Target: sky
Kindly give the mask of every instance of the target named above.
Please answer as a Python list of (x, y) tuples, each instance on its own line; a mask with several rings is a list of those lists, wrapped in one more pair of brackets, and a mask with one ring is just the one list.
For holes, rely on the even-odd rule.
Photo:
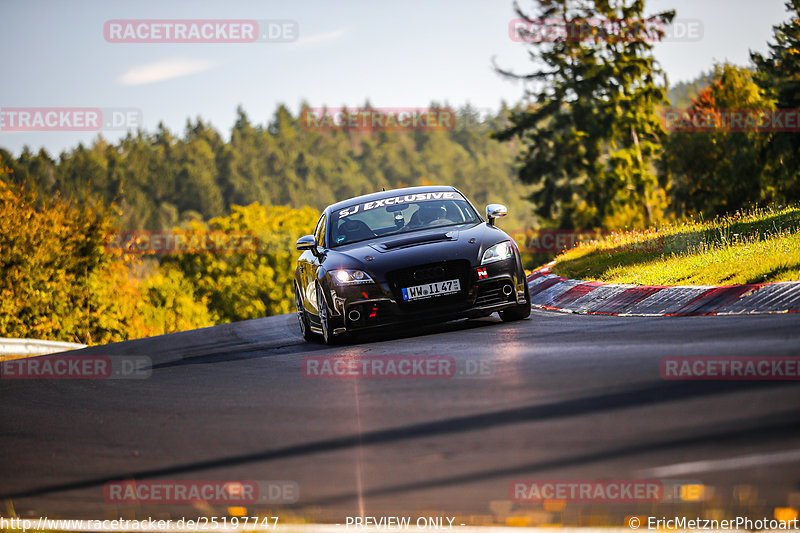
[[(200, 117), (228, 137), (240, 105), (253, 123), (267, 124), (279, 104), (285, 104), (296, 114), (302, 101), (313, 107), (360, 106), (367, 102), (376, 107), (426, 107), (433, 102), (458, 106), (468, 103), (480, 109), (497, 110), (503, 101), (513, 104), (522, 98), (524, 87), (495, 73), (491, 61), (522, 73), (531, 68), (526, 46), (509, 38), (509, 23), (515, 16), (512, 0), (294, 1), (76, 1), (0, 0), (0, 48), (3, 52), (4, 81), (0, 87), (0, 111), (16, 108), (52, 108), (79, 107), (134, 111), (123, 124), (135, 124), (152, 133), (160, 122), (179, 135), (190, 118)], [(747, 65), (750, 50), (766, 52), (773, 26), (789, 19), (782, 0), (647, 0), (647, 14), (675, 8), (680, 27), (696, 32), (693, 37), (658, 43), (653, 52), (671, 82), (691, 80), (720, 60)], [(289, 21), (282, 34), (288, 42), (211, 43), (111, 43), (104, 34), (104, 24), (116, 20), (176, 20), (237, 19), (264, 21)], [(0, 146), (18, 155), (25, 145), (35, 152), (43, 147), (54, 155), (96, 138), (98, 131), (8, 131), (7, 123), (0, 123)], [(126, 134), (125, 129), (104, 129), (99, 133), (113, 142)], [(520, 0), (522, 8), (532, 5), (529, 0)]]

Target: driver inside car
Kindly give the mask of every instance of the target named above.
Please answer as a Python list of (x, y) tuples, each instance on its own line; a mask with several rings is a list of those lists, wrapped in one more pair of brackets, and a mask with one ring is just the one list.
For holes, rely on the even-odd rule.
[(443, 205), (439, 204), (422, 204), (419, 208), (417, 212), (413, 214), (408, 225), (410, 227), (422, 227), (435, 224), (433, 223), (440, 221), (449, 223), (450, 222), (447, 218), (447, 210)]

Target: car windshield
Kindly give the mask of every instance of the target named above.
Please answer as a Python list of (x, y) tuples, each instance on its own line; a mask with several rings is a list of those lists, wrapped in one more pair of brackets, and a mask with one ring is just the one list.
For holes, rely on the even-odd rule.
[(354, 204), (332, 213), (330, 229), (332, 247), (341, 246), (378, 237), (382, 237), (434, 228), (479, 222), (479, 217), (470, 204), (457, 192), (429, 192), (418, 194), (402, 195)]

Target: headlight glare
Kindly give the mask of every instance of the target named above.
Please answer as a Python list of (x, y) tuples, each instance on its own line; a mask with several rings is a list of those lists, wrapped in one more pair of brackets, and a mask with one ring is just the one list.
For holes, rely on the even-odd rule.
[(342, 285), (368, 283), (373, 283), (373, 279), (366, 273), (360, 270), (352, 269), (340, 269), (334, 272), (334, 278), (338, 284)]
[(493, 245), (484, 252), (481, 264), (487, 264), (503, 260), (508, 259), (513, 255), (512, 247), (510, 242), (506, 241)]

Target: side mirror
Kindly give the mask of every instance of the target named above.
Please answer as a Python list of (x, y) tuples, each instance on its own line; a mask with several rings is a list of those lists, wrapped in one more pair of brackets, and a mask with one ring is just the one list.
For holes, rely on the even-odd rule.
[(310, 250), (315, 251), (317, 246), (316, 239), (314, 235), (306, 235), (296, 240), (296, 249), (301, 251)]
[(500, 204), (490, 204), (486, 206), (486, 215), (487, 221), (490, 226), (494, 226), (494, 222), (496, 218), (504, 217), (508, 214), (507, 209), (504, 205)]

